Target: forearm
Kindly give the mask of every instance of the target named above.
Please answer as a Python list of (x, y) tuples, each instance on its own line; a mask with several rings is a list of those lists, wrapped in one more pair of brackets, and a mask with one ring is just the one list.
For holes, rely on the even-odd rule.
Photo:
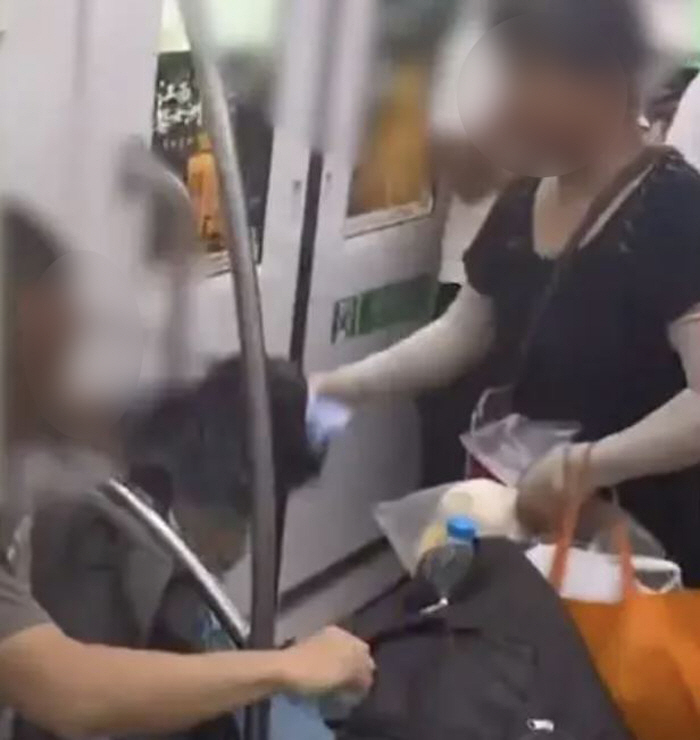
[[(198, 656), (184, 656), (83, 645), (47, 632), (46, 638), (50, 664), (39, 651), (33, 664), (24, 658), (13, 673), (15, 686), (8, 687), (11, 703), (29, 719), (52, 730), (77, 737), (128, 734), (135, 732), (161, 734), (191, 727), (203, 721), (256, 701), (286, 688), (284, 653), (231, 652)], [(31, 690), (23, 691), (20, 684), (31, 686)], [(57, 632), (50, 627), (37, 629)]]
[(400, 394), (413, 394), (448, 384), (468, 368), (478, 362), (487, 352), (493, 337), (490, 302), (466, 286), (444, 316), (392, 347), (357, 363), (343, 367), (324, 376), (321, 393), (352, 403), (364, 402), (376, 397)]
[[(187, 728), (211, 718), (250, 704), (284, 689), (283, 667), (280, 653), (231, 652), (197, 656), (179, 656), (163, 654), (148, 654), (139, 670), (135, 671), (134, 661), (143, 654), (92, 648), (86, 658), (95, 662), (90, 685), (84, 685), (89, 697), (85, 701), (91, 735), (126, 734), (139, 727), (142, 732), (159, 734)], [(101, 665), (106, 671), (96, 669)]]
[(688, 389), (632, 427), (601, 440), (593, 448), (592, 463), (595, 484), (600, 487), (614, 486), (628, 480), (678, 471), (700, 463), (700, 395), (695, 391)]

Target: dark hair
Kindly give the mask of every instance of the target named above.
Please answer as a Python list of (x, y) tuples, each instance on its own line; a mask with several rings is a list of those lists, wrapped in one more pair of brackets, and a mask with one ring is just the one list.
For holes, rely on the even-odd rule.
[[(243, 396), (243, 371), (240, 359), (236, 357), (215, 366), (202, 382), (192, 387), (169, 392), (129, 424), (126, 436), (126, 453), (131, 481), (155, 498), (161, 509), (169, 509), (173, 496), (180, 496), (194, 503), (234, 506), (243, 516), (248, 516), (252, 508), (251, 492), (252, 472), (245, 431), (245, 400)], [(271, 359), (267, 364), (272, 410), (273, 439), (277, 493), (280, 498), (319, 473), (321, 461), (312, 450), (306, 432), (307, 383), (290, 363)]]
[(620, 67), (637, 81), (649, 62), (651, 52), (637, 0), (491, 0), (488, 28), (501, 27), (499, 38), (511, 49), (517, 52), (546, 55), (565, 65), (584, 70), (608, 70)]

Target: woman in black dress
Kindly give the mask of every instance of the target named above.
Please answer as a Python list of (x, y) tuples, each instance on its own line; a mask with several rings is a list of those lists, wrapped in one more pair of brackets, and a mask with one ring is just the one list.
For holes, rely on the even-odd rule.
[[(534, 419), (579, 422), (582, 432), (569, 454), (580, 459), (592, 443), (592, 475), (597, 488), (617, 491), (623, 505), (664, 544), (670, 557), (682, 564), (687, 584), (700, 585), (700, 176), (676, 151), (668, 150), (632, 179), (587, 235), (543, 311), (520, 368), (521, 349), (563, 249), (598, 195), (644, 150), (638, 123), (640, 86), (649, 58), (634, 0), (558, 0), (551, 2), (492, 0), (491, 25), (499, 30), (499, 43), (513, 83), (507, 105), (481, 142), (501, 166), (520, 175), (506, 188), (465, 257), (468, 284), (445, 316), (396, 346), (367, 360), (314, 378), (315, 391), (356, 403), (387, 393), (412, 393), (447, 383), (489, 356), (496, 366), (488, 385), (511, 382), (518, 366), (512, 410)], [(520, 510), (527, 524), (554, 529), (567, 504), (563, 481), (564, 450), (560, 448), (535, 465), (520, 485)]]

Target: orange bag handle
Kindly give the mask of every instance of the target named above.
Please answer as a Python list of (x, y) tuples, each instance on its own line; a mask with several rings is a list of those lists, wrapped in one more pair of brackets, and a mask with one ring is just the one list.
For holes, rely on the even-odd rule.
[[(580, 465), (574, 466), (571, 459), (570, 448), (566, 450), (564, 460), (564, 487), (571, 492), (571, 504), (565, 513), (560, 532), (555, 545), (554, 555), (549, 580), (557, 592), (561, 594), (568, 565), (569, 555), (573, 543), (576, 526), (579, 520), (581, 509), (590, 491), (592, 444), (587, 446)], [(613, 529), (613, 538), (620, 561), (623, 591), (623, 595), (626, 600), (638, 592), (635, 575), (628, 525), (620, 518)]]

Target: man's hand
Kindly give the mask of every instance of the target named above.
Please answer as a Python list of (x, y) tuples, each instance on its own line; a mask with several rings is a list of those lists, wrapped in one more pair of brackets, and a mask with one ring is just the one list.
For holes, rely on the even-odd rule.
[(321, 695), (341, 690), (367, 691), (372, 685), (374, 665), (366, 644), (340, 629), (327, 629), (315, 638), (283, 651), (233, 651), (196, 655), (179, 655), (81, 644), (67, 637), (51, 624), (28, 629), (0, 643), (0, 699), (31, 721), (62, 737), (90, 738), (103, 736), (160, 735), (178, 732), (237, 708), (246, 706), (281, 692)]
[(368, 645), (345, 631), (332, 626), (309, 640), (288, 649), (284, 652), (285, 670), (285, 682), (291, 691), (306, 695), (321, 695), (345, 689), (367, 692), (372, 686), (375, 667)]
[[(522, 525), (532, 534), (552, 534), (558, 530), (565, 515), (577, 497), (589, 498), (595, 491), (595, 481), (590, 474), (588, 458), (590, 453), (590, 445), (581, 444), (571, 446), (563, 445), (556, 448), (539, 460), (525, 475), (519, 485), (519, 494), (517, 504), (517, 514)], [(567, 481), (566, 464), (567, 454), (569, 459), (569, 468), (571, 472)], [(585, 503), (579, 500), (579, 504)]]

